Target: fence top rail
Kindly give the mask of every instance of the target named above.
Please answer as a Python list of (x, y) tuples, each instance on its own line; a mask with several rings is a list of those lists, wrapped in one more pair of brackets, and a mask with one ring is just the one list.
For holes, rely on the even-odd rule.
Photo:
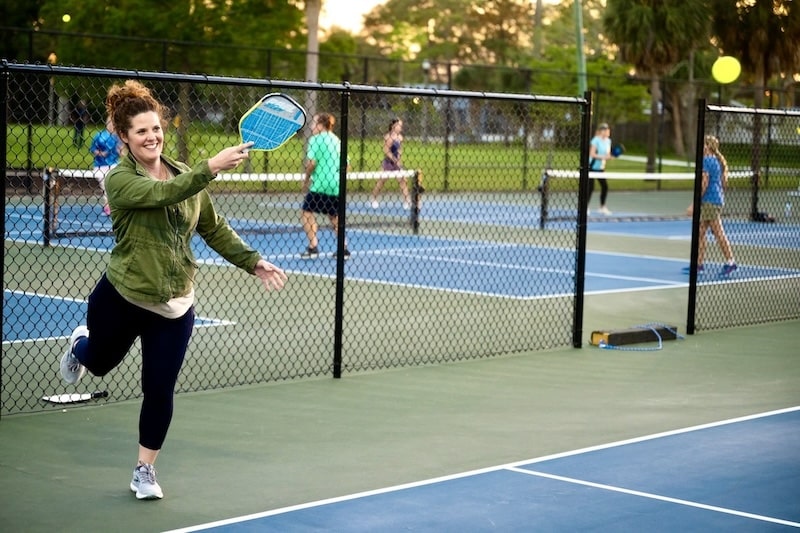
[(561, 96), (450, 90), (446, 89), (410, 87), (396, 87), (354, 84), (347, 82), (338, 83), (298, 81), (219, 76), (199, 74), (184, 74), (163, 72), (67, 66), (32, 63), (17, 63), (2, 59), (0, 69), (4, 72), (16, 72), (42, 74), (48, 76), (66, 76), (107, 77), (125, 79), (131, 78), (149, 81), (166, 81), (182, 83), (198, 83), (218, 85), (232, 85), (256, 87), (262, 87), (266, 89), (288, 89), (375, 94), (387, 94), (417, 96), (431, 96), (449, 98), (473, 98), (477, 99), (585, 105), (587, 102), (586, 98)]
[(709, 112), (729, 114), (767, 115), (771, 116), (800, 117), (800, 109), (776, 109), (739, 107), (714, 105), (707, 105), (705, 109)]

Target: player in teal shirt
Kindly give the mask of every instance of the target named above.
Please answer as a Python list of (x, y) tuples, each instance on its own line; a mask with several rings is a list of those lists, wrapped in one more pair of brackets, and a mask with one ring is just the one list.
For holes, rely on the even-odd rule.
[[(338, 235), (339, 171), (341, 152), (341, 140), (331, 131), (336, 120), (330, 113), (319, 113), (312, 118), (312, 136), (308, 142), (306, 168), (303, 189), (305, 194), (301, 214), (302, 225), (308, 239), (307, 249), (300, 256), (304, 259), (312, 259), (319, 256), (317, 233), (318, 229), (315, 213), (323, 214), (328, 216), (333, 228), (334, 234)], [(349, 258), (350, 254), (345, 241), (344, 258)]]

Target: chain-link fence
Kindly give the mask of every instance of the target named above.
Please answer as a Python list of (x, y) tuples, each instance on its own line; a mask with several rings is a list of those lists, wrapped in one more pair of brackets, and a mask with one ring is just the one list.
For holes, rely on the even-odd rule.
[[(800, 178), (800, 115), (799, 111), (722, 107), (701, 102), (699, 106), (697, 164), (702, 165), (704, 136), (709, 135), (718, 139), (721, 152), (728, 165), (728, 184), (724, 191), (723, 217), (718, 230), (711, 221), (706, 235), (701, 235), (698, 223), (703, 217), (697, 212), (693, 233), (693, 265), (696, 272), (690, 286), (688, 331), (748, 325), (797, 318), (800, 314)], [(695, 206), (705, 192), (703, 182), (698, 180), (695, 187)], [(704, 259), (698, 258), (698, 244), (706, 239)], [(736, 263), (736, 270), (727, 265)]]
[[(3, 282), (2, 415), (48, 409), (44, 395), (108, 389), (110, 402), (138, 397), (140, 364), (138, 343), (120, 367), (102, 380), (88, 375), (77, 390), (62, 383), (57, 366), (73, 327), (86, 321), (86, 299), (106, 267), (113, 242), (112, 217), (106, 216), (90, 150), (95, 135), (104, 130), (104, 99), (110, 86), (132, 77), (143, 81), (171, 111), (164, 152), (192, 165), (238, 142), (237, 120), (263, 94), (281, 91), (304, 103), (310, 114), (326, 110), (337, 118), (335, 129), (351, 167), (341, 187), (347, 206), (341, 220), (352, 256), (346, 261), (334, 256), (336, 239), (324, 217), (318, 217), (320, 257), (307, 261), (299, 256), (309, 243), (300, 225), (301, 172), (309, 126), (275, 152), (253, 152), (246, 165), (221, 175), (208, 187), (218, 211), (263, 257), (285, 269), (291, 278), (282, 292), (266, 293), (255, 278), (226, 264), (199, 239), (192, 245), (198, 262), (196, 327), (178, 386), (180, 392), (489, 357), (519, 351), (580, 344), (581, 300), (577, 280), (582, 279), (577, 220), (559, 229), (538, 230), (539, 175), (546, 165), (578, 169), (588, 138), (589, 105), (586, 99), (290, 82), (4, 63), (2, 84), (4, 133), (3, 158), (5, 192)], [(402, 120), (404, 171), (381, 175), (386, 133), (396, 119)], [(560, 197), (577, 209), (577, 184), (571, 195)], [(410, 195), (401, 194), (403, 178)]]
[[(657, 94), (653, 95), (653, 81), (650, 77), (634, 76), (622, 65), (593, 66), (590, 61), (585, 84), (593, 93), (592, 112), (598, 120), (613, 124), (616, 139), (631, 147), (652, 150), (659, 169), (665, 154), (691, 159), (696, 129), (694, 103), (701, 97), (720, 105), (751, 105), (757, 94), (762, 96), (766, 107), (790, 108), (798, 105), (797, 82), (790, 76), (774, 81), (767, 87), (755, 87), (741, 80), (727, 85), (715, 83), (698, 63), (687, 77), (687, 65), (683, 63), (674, 76), (668, 75), (658, 80)], [(127, 36), (11, 27), (0, 27), (5, 37), (10, 61), (153, 71), (193, 73), (213, 72), (219, 75), (288, 80), (305, 80), (306, 50), (263, 46), (242, 46), (216, 42), (184, 41)], [(533, 94), (578, 95), (578, 76), (574, 69), (533, 68), (516, 65), (470, 64), (451, 59), (426, 57), (424, 53), (412, 60), (395, 57), (335, 53), (322, 50), (317, 55), (319, 66), (316, 79), (325, 82), (346, 82), (384, 86), (425, 87), (454, 90)], [(100, 52), (110, 48), (126, 52), (111, 55)], [(653, 146), (649, 145), (649, 134), (655, 137)]]

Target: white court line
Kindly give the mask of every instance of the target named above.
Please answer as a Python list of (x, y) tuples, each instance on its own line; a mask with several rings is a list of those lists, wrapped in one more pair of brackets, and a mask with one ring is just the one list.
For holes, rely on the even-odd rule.
[[(570, 269), (562, 269), (531, 266), (522, 264), (498, 262), (482, 260), (462, 259), (436, 255), (425, 255), (425, 251), (465, 250), (496, 249), (498, 245), (487, 243), (482, 245), (459, 246), (455, 247), (405, 248), (388, 249), (373, 251), (360, 252), (359, 255), (386, 255), (459, 264), (483, 266), (532, 272), (572, 275), (574, 271)], [(689, 285), (685, 282), (674, 282), (662, 279), (636, 276), (627, 276), (586, 271), (584, 276), (589, 277), (666, 284), (670, 286), (680, 286)], [(686, 262), (683, 260), (671, 259), (652, 256), (635, 256), (631, 254), (616, 254), (607, 252), (596, 254), (599, 255), (641, 257), (654, 260), (663, 260), (679, 262)], [(501, 246), (509, 248), (531, 246), (524, 244), (508, 244)]]
[[(36, 297), (51, 299), (80, 304), (87, 304), (87, 300), (77, 298), (60, 296), (36, 292), (4, 289), (4, 292), (10, 293), (16, 295), (20, 295), (31, 298)], [(57, 336), (21, 339), (9, 341), (3, 340), (1, 346), (8, 346), (20, 344), (54, 341), (60, 341), (69, 338), (69, 334), (64, 336)], [(195, 315), (195, 321), (204, 321), (204, 323), (194, 325), (195, 328), (218, 326), (236, 325), (236, 322), (222, 319), (218, 319)]]
[(519, 467), (555, 459), (577, 455), (675, 435), (773, 416), (800, 410), (800, 406), (787, 408), (739, 417), (731, 419), (688, 427), (610, 443), (601, 445), (593, 446), (566, 452), (490, 467), (414, 482), (337, 497), (285, 507), (263, 512), (246, 515), (168, 531), (163, 533), (188, 533), (291, 512), (336, 503), (413, 488), (504, 470), (515, 470)]
[(616, 492), (692, 507), (759, 520), (784, 525), (795, 527), (800, 527), (800, 523), (726, 508), (675, 498), (609, 485), (535, 471), (528, 470), (516, 467), (512, 467), (507, 470), (532, 476), (546, 478)]
[[(486, 242), (477, 244), (449, 246), (415, 247), (403, 247), (375, 250), (353, 251), (354, 256), (392, 256), (465, 265), (475, 265), (484, 267), (499, 268), (536, 273), (552, 273), (564, 275), (574, 275), (574, 270), (539, 267), (510, 263), (501, 263), (481, 260), (461, 259), (446, 256), (426, 255), (425, 251), (438, 252), (452, 250), (475, 250), (526, 247), (561, 251), (569, 253), (566, 249), (547, 246), (541, 247), (529, 244), (511, 243), (494, 243)], [(348, 275), (347, 280), (384, 285), (388, 285), (450, 293), (484, 296), (521, 301), (545, 300), (573, 296), (572, 292), (557, 293), (540, 295), (515, 295), (500, 293), (450, 288), (417, 283), (408, 283)], [(586, 295), (634, 292), (688, 287), (688, 281), (672, 281), (654, 278), (635, 276), (624, 276), (586, 271), (585, 278), (612, 279), (655, 284), (650, 286), (590, 291), (585, 291)], [(664, 260), (684, 263), (685, 261), (654, 256), (638, 256), (631, 254), (617, 254), (610, 252), (599, 252), (598, 255), (641, 257), (654, 260)], [(306, 275), (331, 279), (335, 278), (335, 271), (329, 274), (308, 272), (303, 270), (285, 269), (287, 273)], [(268, 255), (269, 260), (297, 259), (297, 253)], [(200, 262), (222, 265), (223, 261), (216, 262), (201, 259)], [(322, 253), (316, 261), (325, 260), (327, 255)]]

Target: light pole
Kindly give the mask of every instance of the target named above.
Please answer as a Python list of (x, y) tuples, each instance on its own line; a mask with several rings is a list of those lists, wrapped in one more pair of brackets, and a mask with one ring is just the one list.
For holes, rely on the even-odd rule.
[[(428, 140), (428, 103), (425, 101), (428, 99), (423, 99), (421, 103), (423, 107), (422, 126), (423, 134), (423, 139), (426, 143)], [(428, 59), (424, 59), (421, 65), (424, 75), (424, 87), (428, 89), (429, 81), (429, 75), (431, 67), (431, 63)]]
[(574, 0), (574, 11), (576, 40), (577, 58), (578, 96), (583, 96), (587, 90), (586, 67), (586, 63), (584, 51), (582, 8), (582, 4), (581, 0)]
[[(55, 121), (55, 101), (54, 78), (52, 75), (49, 79), (49, 98), (48, 117), (48, 121), (50, 126), (54, 125)], [(48, 57), (47, 61), (50, 66), (55, 65), (57, 61), (57, 57), (55, 52), (51, 52)]]

